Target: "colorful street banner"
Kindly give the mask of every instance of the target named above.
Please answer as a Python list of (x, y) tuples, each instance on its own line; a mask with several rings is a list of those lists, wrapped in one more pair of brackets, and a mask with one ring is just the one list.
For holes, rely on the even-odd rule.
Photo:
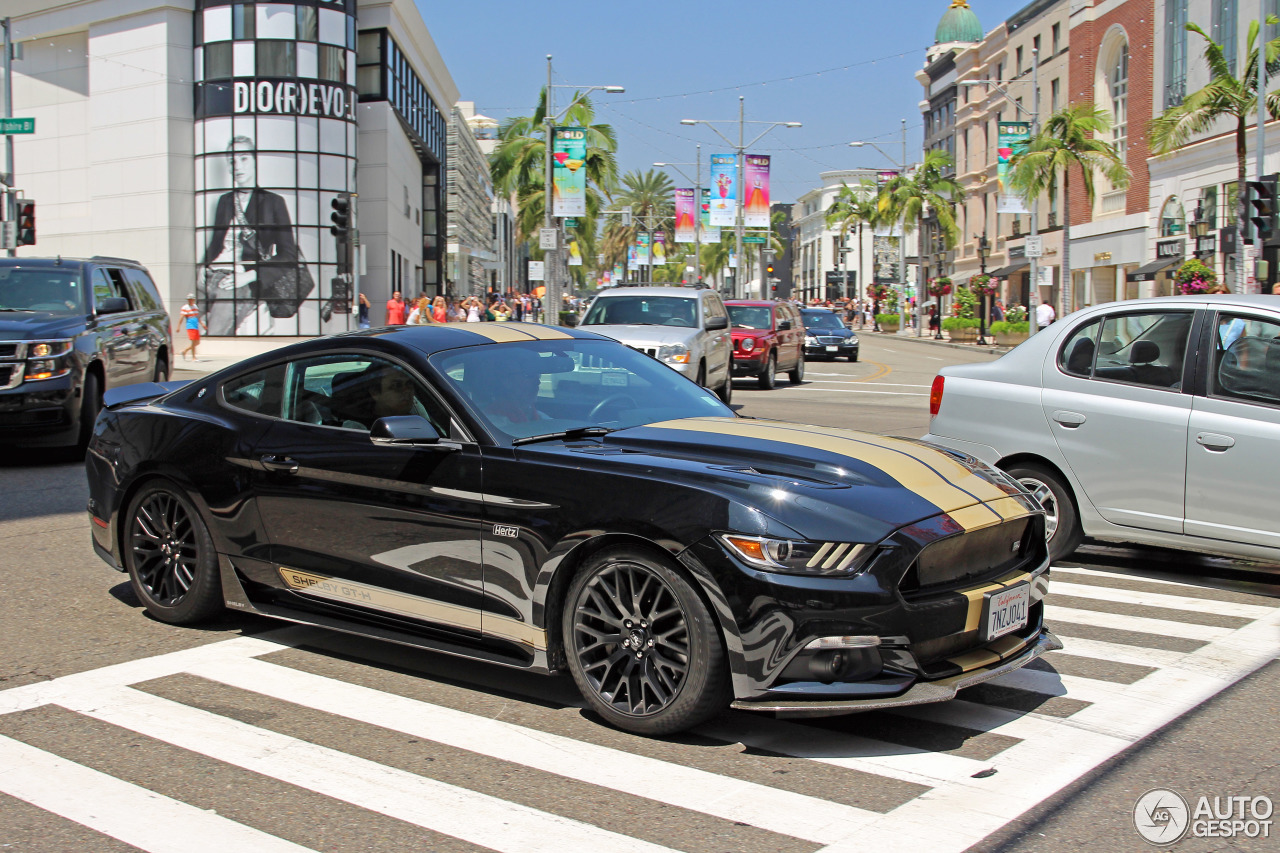
[(746, 155), (744, 169), (744, 183), (746, 192), (744, 214), (744, 227), (770, 227), (770, 155)]
[(997, 170), (998, 190), (997, 212), (1002, 213), (1028, 213), (1029, 211), (1023, 199), (1010, 191), (1008, 184), (1008, 161), (1030, 140), (1030, 123), (1023, 121), (1000, 121), (998, 126)]
[(697, 206), (695, 198), (695, 192), (693, 188), (676, 188), (674, 201), (675, 217), (674, 242), (679, 243), (696, 243), (695, 218), (697, 214)]
[(572, 240), (569, 245), (569, 258), (567, 264), (569, 266), (583, 266), (583, 261), (580, 247), (577, 240)]
[(646, 265), (651, 263), (650, 254), (650, 235), (646, 233), (637, 234), (635, 249), (636, 247), (637, 263)]
[(585, 216), (586, 171), (584, 167), (586, 156), (586, 131), (582, 128), (563, 127), (555, 128), (553, 147), (553, 216), (562, 217)]
[(873, 260), (874, 282), (879, 284), (898, 282), (899, 255), (899, 246), (900, 238), (896, 236), (874, 236), (873, 241)]
[(889, 183), (892, 179), (897, 177), (899, 173), (893, 170), (883, 170), (877, 173), (877, 187), (882, 188)]
[(712, 154), (711, 159), (711, 171), (710, 225), (717, 227), (731, 227), (735, 225), (737, 197), (736, 176), (736, 157), (732, 154)]
[(719, 242), (721, 238), (720, 228), (712, 226), (710, 221), (711, 193), (710, 189), (704, 188), (701, 192), (702, 196), (700, 214), (702, 242), (705, 244)]
[(613, 270), (613, 280), (620, 283), (623, 279), (623, 265), (620, 263), (614, 265)]
[(653, 234), (653, 262), (654, 266), (663, 265), (667, 262), (666, 251), (666, 236), (664, 231), (655, 231)]
[(638, 244), (633, 244), (628, 249), (628, 261), (627, 266), (628, 270), (633, 271), (640, 269), (641, 264), (638, 259)]

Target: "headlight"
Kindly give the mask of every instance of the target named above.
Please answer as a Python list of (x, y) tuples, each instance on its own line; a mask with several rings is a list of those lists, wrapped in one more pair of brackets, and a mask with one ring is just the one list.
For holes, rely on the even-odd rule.
[(719, 538), (735, 554), (751, 565), (769, 571), (795, 574), (842, 577), (854, 575), (863, 570), (878, 551), (874, 545), (855, 543), (814, 542), (728, 534), (721, 534)]
[(815, 344), (818, 342), (816, 336), (811, 334), (806, 334), (805, 338), (805, 342), (809, 344)]
[(740, 346), (743, 352), (753, 352), (756, 343), (754, 338), (748, 337), (743, 339), (742, 340)]
[(68, 340), (32, 342), (28, 347), (29, 358), (26, 364), (24, 375), (24, 381), (35, 381), (66, 376), (70, 371), (68, 356), (72, 348), (72, 342)]
[(690, 351), (688, 347), (681, 344), (664, 345), (659, 349), (658, 358), (662, 362), (670, 364), (688, 364), (690, 359)]

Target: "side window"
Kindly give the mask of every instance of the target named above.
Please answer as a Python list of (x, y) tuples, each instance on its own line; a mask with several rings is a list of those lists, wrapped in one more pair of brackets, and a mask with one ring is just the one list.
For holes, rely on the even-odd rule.
[(1062, 371), (1071, 375), (1087, 378), (1091, 375), (1097, 346), (1097, 339), (1101, 321), (1096, 320), (1075, 330), (1069, 335), (1058, 354), (1058, 366)]
[(131, 287), (135, 306), (146, 311), (161, 311), (162, 307), (157, 290), (154, 284), (143, 271), (125, 267), (122, 272), (125, 279)]
[(222, 399), (226, 405), (245, 411), (270, 417), (280, 417), (285, 368), (282, 364), (244, 374), (224, 382), (221, 389)]
[(426, 418), (443, 437), (449, 435), (450, 415), (441, 402), (432, 394), (405, 368), (384, 359), (353, 355), (331, 355), (297, 361), (290, 365), (284, 404), (284, 419), (305, 423), (336, 427), (367, 432), (380, 417), (416, 415)]
[(129, 304), (132, 310), (138, 310), (138, 303), (135, 299), (131, 297), (129, 289), (125, 282), (124, 277), (121, 270), (113, 268), (107, 268), (106, 273), (112, 284), (115, 291), (114, 295), (124, 298)]
[(1125, 382), (1159, 388), (1179, 388), (1192, 318), (1191, 312), (1163, 311), (1140, 314), (1118, 314), (1105, 317), (1097, 345), (1094, 378)]
[(1210, 393), (1214, 395), (1270, 404), (1280, 404), (1280, 323), (1239, 315), (1219, 314), (1217, 318), (1217, 335)]
[(94, 295), (95, 303), (100, 304), (104, 299), (120, 295), (116, 292), (115, 285), (108, 277), (102, 268), (98, 268), (94, 270), (92, 277), (92, 286)]

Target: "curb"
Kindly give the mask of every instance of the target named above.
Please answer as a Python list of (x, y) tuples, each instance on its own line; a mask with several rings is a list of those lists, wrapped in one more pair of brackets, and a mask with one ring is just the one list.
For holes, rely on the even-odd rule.
[(901, 332), (876, 332), (870, 329), (858, 329), (854, 327), (849, 328), (860, 335), (874, 335), (879, 338), (889, 339), (897, 341), (907, 341), (920, 344), (999, 356), (1009, 352), (1011, 348), (992, 344), (983, 346), (973, 343), (965, 343), (953, 342), (948, 339), (940, 341), (930, 336), (923, 336), (919, 337)]

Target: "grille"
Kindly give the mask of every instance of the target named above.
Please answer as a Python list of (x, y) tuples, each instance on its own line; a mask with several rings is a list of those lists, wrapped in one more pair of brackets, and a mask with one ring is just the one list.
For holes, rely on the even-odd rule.
[(64, 411), (59, 408), (0, 413), (0, 427), (52, 426), (64, 423)]
[(841, 344), (845, 342), (845, 338), (837, 336), (819, 336), (817, 339), (820, 344), (828, 345), (833, 344)]
[(924, 548), (902, 584), (904, 588), (925, 589), (954, 584), (989, 575), (1005, 573), (1035, 558), (1039, 552), (1031, 538), (1039, 534), (1039, 526), (1032, 523), (1034, 515), (1006, 522), (938, 541)]
[(18, 343), (0, 343), (0, 359), (5, 360), (15, 359), (19, 358), (19, 350), (22, 345)]
[(638, 347), (632, 346), (631, 348), (648, 356), (653, 358), (657, 358), (657, 348), (653, 347)]
[(23, 372), (23, 364), (0, 364), (0, 389), (9, 389), (15, 387), (21, 383)]

